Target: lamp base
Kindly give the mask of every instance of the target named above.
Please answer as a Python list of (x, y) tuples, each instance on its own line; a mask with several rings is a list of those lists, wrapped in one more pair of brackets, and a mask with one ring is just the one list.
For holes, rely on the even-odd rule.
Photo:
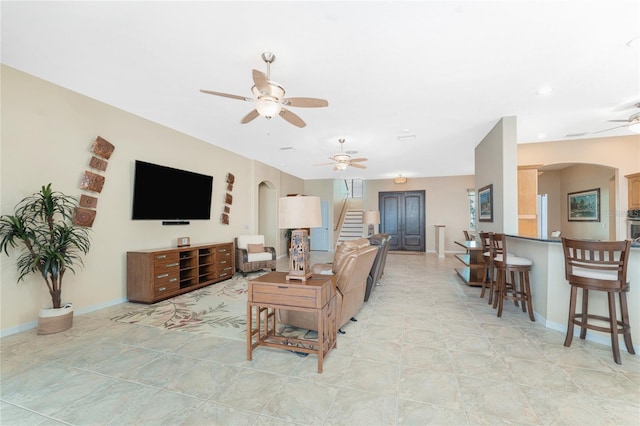
[(303, 281), (310, 279), (312, 275), (309, 264), (309, 247), (308, 232), (303, 229), (297, 229), (292, 231), (289, 264), (289, 273), (286, 277), (287, 280), (295, 279)]

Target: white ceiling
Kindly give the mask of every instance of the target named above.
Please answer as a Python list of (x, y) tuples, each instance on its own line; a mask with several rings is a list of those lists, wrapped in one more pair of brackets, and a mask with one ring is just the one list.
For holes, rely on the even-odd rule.
[[(631, 135), (626, 127), (595, 135), (591, 133), (618, 125), (607, 120), (628, 118), (640, 94), (640, 1), (511, 1), (339, 2), (2, 2), (2, 63), (242, 155), (261, 161), (303, 179), (340, 178), (390, 178), (400, 173), (409, 177), (466, 175), (474, 173), (474, 148), (502, 116), (518, 116), (518, 143), (571, 139), (568, 134), (585, 133), (584, 137)], [(296, 128), (279, 117), (269, 120), (259, 117), (245, 126), (239, 122), (253, 107), (251, 103), (199, 93), (200, 88), (251, 97), (252, 68), (267, 72), (260, 53), (273, 51), (277, 58), (271, 69), (271, 78), (284, 86), (288, 96), (326, 98), (329, 108), (290, 108), (308, 123), (306, 128)], [(351, 169), (334, 173), (331, 166), (311, 166), (340, 151), (338, 138), (346, 138), (345, 148), (369, 159), (366, 170)], [(536, 93), (541, 87), (553, 88), (547, 96)], [(414, 140), (398, 140), (402, 134), (416, 134)]]

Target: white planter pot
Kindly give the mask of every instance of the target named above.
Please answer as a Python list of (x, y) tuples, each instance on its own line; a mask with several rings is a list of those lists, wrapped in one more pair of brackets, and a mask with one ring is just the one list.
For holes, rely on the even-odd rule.
[(61, 332), (71, 328), (73, 320), (73, 309), (71, 303), (66, 303), (62, 308), (44, 308), (39, 311), (37, 334), (52, 334)]

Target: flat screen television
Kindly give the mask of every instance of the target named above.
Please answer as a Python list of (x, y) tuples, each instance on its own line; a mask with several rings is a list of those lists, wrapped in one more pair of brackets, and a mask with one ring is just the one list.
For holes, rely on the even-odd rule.
[(132, 220), (161, 220), (165, 221), (204, 220), (210, 220), (213, 181), (213, 177), (206, 175), (136, 160), (135, 165), (132, 216)]

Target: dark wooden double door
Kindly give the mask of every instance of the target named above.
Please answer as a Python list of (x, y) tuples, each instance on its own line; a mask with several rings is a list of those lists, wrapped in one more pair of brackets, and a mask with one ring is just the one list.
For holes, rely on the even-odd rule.
[(390, 250), (399, 251), (425, 251), (425, 191), (413, 191), (397, 192), (379, 192), (379, 209), (381, 217), (380, 232), (390, 234)]

